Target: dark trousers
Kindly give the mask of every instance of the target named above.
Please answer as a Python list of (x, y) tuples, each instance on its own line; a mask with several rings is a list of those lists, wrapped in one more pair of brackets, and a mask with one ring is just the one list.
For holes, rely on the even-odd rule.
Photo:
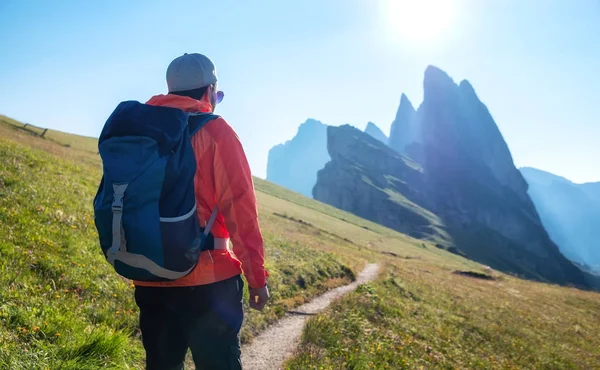
[(241, 354), (239, 334), (243, 319), (242, 297), (243, 293), (243, 280), (238, 276), (212, 284), (189, 287), (135, 287), (135, 298), (140, 311), (140, 323), (143, 344), (146, 352), (146, 370), (182, 370), (188, 347), (191, 351), (197, 369), (226, 370), (241, 369)]

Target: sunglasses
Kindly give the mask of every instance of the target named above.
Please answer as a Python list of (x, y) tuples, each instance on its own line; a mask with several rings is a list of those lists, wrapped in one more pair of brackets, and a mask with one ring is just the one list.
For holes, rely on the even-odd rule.
[(216, 94), (216, 102), (217, 104), (221, 103), (224, 97), (224, 92), (222, 91), (217, 91)]

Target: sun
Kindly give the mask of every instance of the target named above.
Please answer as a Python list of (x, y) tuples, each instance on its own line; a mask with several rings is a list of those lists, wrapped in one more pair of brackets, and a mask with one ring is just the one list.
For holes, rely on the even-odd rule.
[(451, 30), (454, 22), (455, 4), (455, 0), (379, 0), (380, 10), (386, 30), (386, 34), (392, 39), (419, 44), (440, 42)]

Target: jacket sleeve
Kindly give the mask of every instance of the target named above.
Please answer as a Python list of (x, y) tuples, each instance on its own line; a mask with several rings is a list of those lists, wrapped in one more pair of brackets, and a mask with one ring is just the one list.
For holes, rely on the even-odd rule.
[(215, 141), (214, 168), (216, 199), (220, 212), (224, 218), (226, 227), (230, 235), (234, 253), (241, 263), (244, 274), (251, 288), (259, 288), (265, 285), (268, 274), (264, 267), (264, 245), (259, 225), (257, 204), (251, 171), (241, 143), (236, 133), (226, 122), (220, 122), (220, 133)]

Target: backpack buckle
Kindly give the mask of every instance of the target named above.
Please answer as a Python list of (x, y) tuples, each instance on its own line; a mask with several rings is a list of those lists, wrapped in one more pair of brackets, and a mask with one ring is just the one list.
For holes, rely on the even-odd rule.
[(127, 188), (128, 184), (113, 184), (113, 188), (114, 194), (113, 192), (112, 212), (119, 213), (121, 213), (123, 208), (123, 200), (125, 192)]
[(113, 198), (112, 207), (112, 212), (121, 212), (123, 208), (123, 200), (124, 194), (117, 194), (115, 193)]

